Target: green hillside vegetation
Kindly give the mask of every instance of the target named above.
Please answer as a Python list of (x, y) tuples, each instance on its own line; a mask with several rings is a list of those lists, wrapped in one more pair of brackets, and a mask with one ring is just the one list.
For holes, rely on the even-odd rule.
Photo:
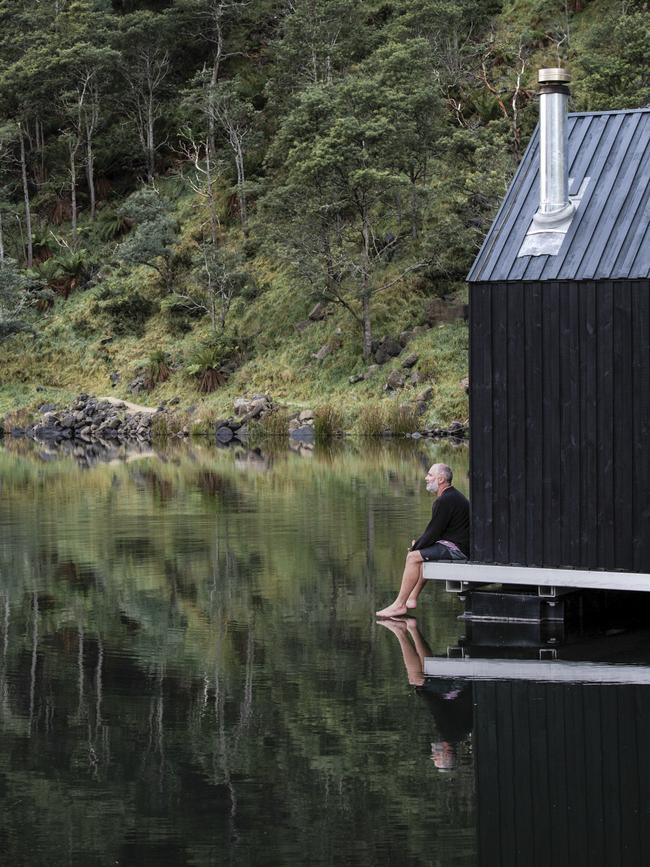
[[(53, 3), (0, 0), (0, 414), (49, 401), (63, 402), (80, 391), (119, 396), (154, 405), (173, 397), (205, 419), (231, 413), (233, 397), (262, 391), (291, 407), (333, 405), (349, 427), (379, 404), (413, 402), (426, 386), (434, 389), (424, 418), (431, 424), (467, 419), (467, 330), (458, 310), (466, 299), (464, 279), (536, 122), (536, 69), (566, 63), (573, 73), (573, 110), (637, 107), (650, 102), (650, 75), (646, 55), (650, 29), (647, 2), (443, 0), (302, 0), (296, 3), (219, 0), (59, 0)], [(406, 350), (354, 385), (348, 378), (368, 370), (380, 340), (417, 327)], [(418, 355), (416, 382), (386, 393), (386, 379), (410, 352)], [(313, 322), (307, 315), (319, 301), (327, 315)], [(127, 388), (138, 377), (141, 389), (133, 395)]]

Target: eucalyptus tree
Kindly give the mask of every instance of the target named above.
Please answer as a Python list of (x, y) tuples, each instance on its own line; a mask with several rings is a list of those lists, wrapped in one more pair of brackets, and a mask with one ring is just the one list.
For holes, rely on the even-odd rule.
[(147, 181), (151, 181), (155, 175), (157, 153), (164, 143), (157, 131), (165, 112), (164, 100), (172, 71), (170, 48), (170, 19), (167, 15), (148, 12), (138, 12), (124, 17), (121, 22), (117, 45), (122, 54), (122, 75), (125, 86), (124, 103), (129, 118), (136, 132), (145, 162)]
[[(425, 40), (417, 39), (384, 45), (339, 82), (308, 86), (297, 96), (293, 110), (283, 119), (270, 151), (268, 164), (277, 170), (277, 189), (267, 193), (265, 209), (282, 227), (277, 236), (290, 261), (306, 267), (315, 276), (306, 245), (316, 252), (321, 266), (320, 284), (325, 295), (342, 304), (361, 325), (363, 358), (369, 359), (372, 349), (372, 299), (426, 264), (427, 256), (416, 243), (419, 223), (419, 187), (425, 181), (428, 163), (442, 127), (442, 108), (431, 72), (430, 50)], [(401, 224), (398, 202), (406, 190), (411, 200), (409, 224), (406, 230)]]

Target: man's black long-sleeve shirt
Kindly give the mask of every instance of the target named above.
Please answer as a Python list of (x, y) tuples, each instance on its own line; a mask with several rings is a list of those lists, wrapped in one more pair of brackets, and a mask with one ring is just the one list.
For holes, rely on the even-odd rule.
[(453, 543), (469, 558), (469, 503), (466, 497), (451, 485), (435, 501), (432, 508), (432, 517), (425, 530), (412, 546), (412, 550), (418, 550), (432, 546), (441, 539)]

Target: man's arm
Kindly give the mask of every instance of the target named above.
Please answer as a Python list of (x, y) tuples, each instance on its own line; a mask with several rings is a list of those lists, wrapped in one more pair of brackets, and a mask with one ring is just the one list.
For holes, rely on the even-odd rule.
[(444, 532), (448, 526), (449, 520), (448, 510), (445, 505), (444, 501), (439, 499), (433, 505), (431, 519), (421, 536), (417, 539), (412, 547), (412, 550), (419, 550), (423, 548), (430, 547), (443, 537)]

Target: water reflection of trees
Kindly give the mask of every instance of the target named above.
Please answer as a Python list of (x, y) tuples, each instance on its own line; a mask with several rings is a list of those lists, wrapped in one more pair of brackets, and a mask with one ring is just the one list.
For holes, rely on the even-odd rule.
[[(378, 729), (386, 750), (418, 723), (392, 716), (389, 702), (378, 716), (376, 689), (378, 657), (390, 668), (390, 654), (376, 648), (367, 613), (373, 610), (377, 572), (390, 579), (401, 567), (403, 548), (395, 545), (396, 517), (421, 483), (421, 469), (432, 457), (400, 451), (314, 455), (310, 462), (279, 452), (260, 469), (260, 456), (195, 449), (189, 459), (92, 466), (80, 480), (71, 467), (0, 456), (0, 566), (2, 570), (0, 708), (5, 747), (0, 757), (0, 798), (3, 775), (30, 806), (28, 816), (12, 797), (0, 821), (0, 839), (10, 841), (18, 864), (31, 837), (50, 841), (52, 852), (89, 852), (86, 863), (104, 863), (107, 852), (135, 860), (145, 838), (147, 857), (163, 863), (214, 863), (227, 851), (236, 863), (258, 863), (265, 844), (263, 828), (289, 824), (275, 863), (301, 862), (302, 852), (317, 845), (321, 863), (336, 863), (335, 849), (353, 846), (349, 863), (388, 863), (383, 832), (397, 821), (386, 800), (385, 759), (376, 746)], [(428, 863), (430, 803), (412, 788), (413, 765), (397, 766), (390, 805), (407, 825), (412, 864)], [(99, 786), (96, 798), (79, 803), (79, 778)], [(250, 791), (251, 780), (274, 780), (264, 797)], [(176, 815), (180, 836), (161, 826), (162, 816)], [(301, 677), (302, 659), (313, 657), (314, 678)], [(315, 532), (315, 520), (327, 521), (327, 533)], [(320, 791), (321, 810), (314, 809), (313, 788)], [(15, 759), (28, 751), (29, 769)]]

